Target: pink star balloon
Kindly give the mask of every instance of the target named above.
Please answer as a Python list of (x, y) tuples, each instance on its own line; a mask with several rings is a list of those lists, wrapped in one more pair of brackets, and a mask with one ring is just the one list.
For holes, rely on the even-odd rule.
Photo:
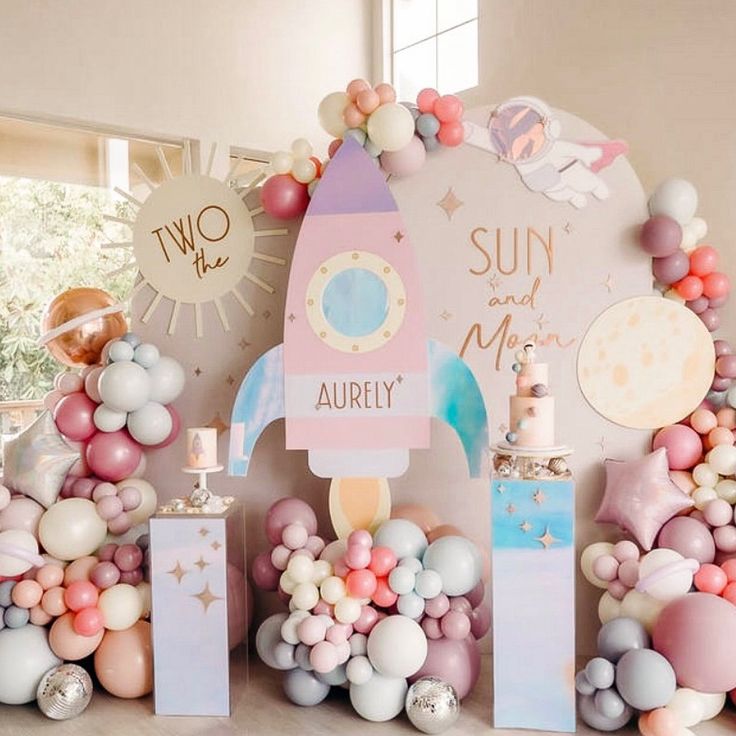
[(605, 460), (606, 484), (603, 500), (595, 518), (595, 522), (608, 522), (618, 524), (623, 530), (630, 532), (645, 550), (650, 550), (659, 531), (666, 522), (680, 512), (693, 506), (693, 500), (670, 479), (666, 448), (660, 448), (642, 458), (627, 462), (612, 460)]

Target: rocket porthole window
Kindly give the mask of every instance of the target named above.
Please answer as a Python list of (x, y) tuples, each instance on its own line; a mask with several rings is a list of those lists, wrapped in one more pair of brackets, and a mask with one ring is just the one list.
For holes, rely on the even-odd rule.
[(403, 322), (406, 306), (406, 296), (403, 283), (399, 275), (389, 263), (375, 254), (362, 251), (348, 251), (336, 255), (323, 262), (312, 276), (307, 288), (306, 309), (310, 325), (317, 336), (329, 346), (344, 352), (358, 353), (372, 351), (387, 343), (395, 334)]

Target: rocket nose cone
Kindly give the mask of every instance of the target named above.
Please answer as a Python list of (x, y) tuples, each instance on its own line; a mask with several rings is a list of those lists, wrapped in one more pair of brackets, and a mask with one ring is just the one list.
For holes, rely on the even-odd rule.
[(384, 178), (384, 174), (370, 156), (356, 140), (349, 137), (344, 141), (331, 161), (314, 193), (307, 211), (307, 216), (314, 215), (389, 212), (397, 211), (398, 208)]

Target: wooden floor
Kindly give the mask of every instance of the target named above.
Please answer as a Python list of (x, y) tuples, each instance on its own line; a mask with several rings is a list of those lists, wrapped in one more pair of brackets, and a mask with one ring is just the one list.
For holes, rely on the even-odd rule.
[[(77, 719), (61, 722), (50, 721), (41, 714), (34, 704), (25, 706), (0, 706), (0, 736), (35, 736), (42, 733), (51, 736), (159, 736), (278, 736), (320, 736), (358, 734), (372, 736), (392, 736), (402, 734), (419, 734), (403, 715), (390, 722), (378, 724), (364, 721), (353, 712), (346, 692), (334, 688), (327, 700), (313, 708), (300, 708), (289, 703), (282, 694), (279, 674), (256, 661), (247, 673), (243, 663), (235, 669), (234, 676), (239, 692), (232, 719), (155, 717), (151, 697), (130, 701), (117, 699), (97, 690), (87, 710)], [(493, 730), (490, 726), (490, 656), (484, 656), (481, 679), (473, 694), (463, 702), (461, 716), (453, 728), (444, 733), (448, 736), (487, 734), (521, 736), (539, 732), (508, 730)], [(716, 720), (696, 727), (698, 736), (727, 736), (736, 733), (736, 712), (730, 709)], [(600, 734), (581, 725), (577, 734)], [(639, 732), (635, 727), (619, 732), (631, 736)]]

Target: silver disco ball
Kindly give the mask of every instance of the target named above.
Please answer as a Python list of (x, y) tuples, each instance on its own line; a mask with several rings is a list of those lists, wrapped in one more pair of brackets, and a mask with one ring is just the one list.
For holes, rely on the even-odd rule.
[(417, 729), (427, 734), (438, 734), (446, 730), (457, 721), (460, 711), (460, 703), (455, 689), (449, 684), (438, 678), (429, 676), (419, 679), (409, 687), (406, 698), (405, 707), (408, 718)]
[(52, 720), (64, 720), (76, 717), (86, 709), (92, 697), (93, 685), (89, 674), (81, 666), (73, 664), (62, 664), (51, 669), (42, 677), (37, 690), (37, 704), (42, 713)]

